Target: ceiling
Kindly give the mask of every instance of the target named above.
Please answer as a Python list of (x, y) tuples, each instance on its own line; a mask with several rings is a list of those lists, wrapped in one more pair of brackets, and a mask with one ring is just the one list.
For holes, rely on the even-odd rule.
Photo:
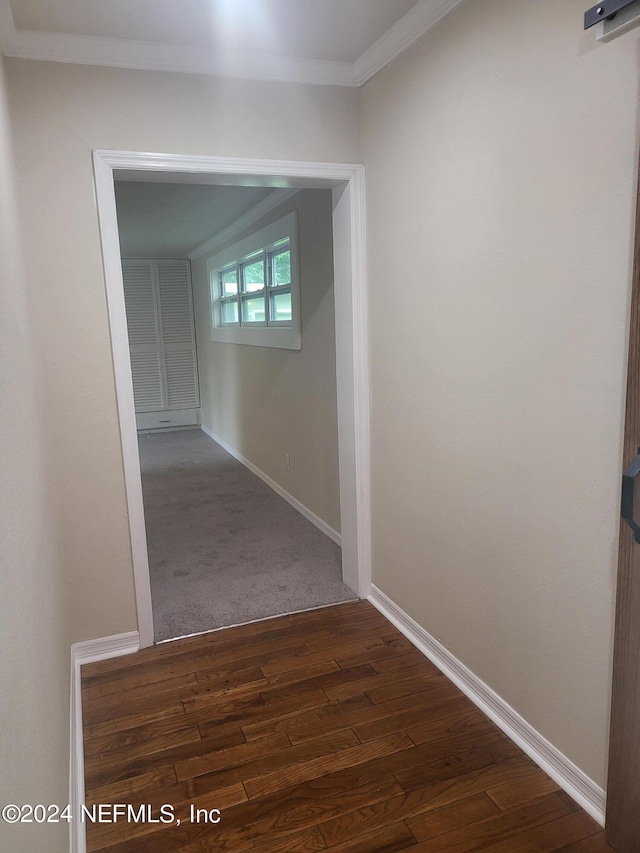
[(184, 258), (215, 235), (220, 239), (231, 225), (265, 211), (291, 194), (291, 190), (276, 190), (266, 187), (211, 186), (175, 183), (115, 181), (115, 192), (122, 257)]
[(90, 64), (187, 72), (332, 85), (360, 86), (463, 0), (54, 0), (0, 0), (0, 43), (6, 56)]
[(228, 49), (337, 61), (353, 62), (394, 23), (416, 4), (417, 0), (323, 0), (316, 2), (301, 0), (215, 0), (107, 0), (66, 0), (54, 3), (49, 0), (11, 0), (15, 26), (22, 29), (205, 47), (218, 52)]

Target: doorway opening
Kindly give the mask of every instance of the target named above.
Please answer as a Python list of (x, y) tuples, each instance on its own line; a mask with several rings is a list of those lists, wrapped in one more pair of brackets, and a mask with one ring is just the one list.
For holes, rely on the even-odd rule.
[[(342, 544), (342, 580), (359, 598), (368, 596), (370, 582), (368, 396), (364, 270), (364, 191), (362, 166), (204, 158), (105, 151), (95, 151), (94, 168), (107, 293), (129, 515), (140, 639), (143, 648), (154, 641), (152, 603), (137, 429), (128, 332), (116, 204), (116, 182), (162, 183), (202, 189), (204, 184), (225, 191), (237, 186), (258, 193), (257, 212), (262, 213), (268, 199), (280, 203), (297, 192), (323, 191), (330, 214), (334, 246), (335, 342), (338, 452), (339, 464), (339, 520)], [(253, 259), (252, 247), (243, 246), (238, 258), (219, 257), (234, 250), (233, 237), (227, 231), (214, 247), (209, 240), (193, 263), (200, 264), (199, 300), (203, 300), (203, 286), (212, 295), (211, 282), (217, 282), (220, 270), (234, 269), (249, 280), (256, 270), (245, 269)], [(261, 248), (264, 265), (277, 258), (279, 277), (273, 292), (263, 291), (274, 307), (274, 330), (280, 333), (290, 324), (289, 313), (297, 298), (289, 292), (283, 241), (271, 238)], [(246, 311), (248, 325), (257, 316), (256, 327), (270, 332), (269, 323), (256, 311), (258, 298), (238, 287), (239, 312)], [(242, 457), (241, 448), (223, 445), (218, 451)], [(202, 283), (202, 263), (208, 261), (206, 285)], [(150, 270), (159, 282), (159, 258)], [(198, 336), (208, 343), (208, 331), (203, 324)], [(186, 440), (186, 433), (174, 433), (178, 444)], [(188, 419), (187, 405), (175, 410)], [(283, 465), (290, 464), (291, 455), (283, 453)], [(256, 348), (249, 346), (226, 349), (248, 351)], [(205, 311), (208, 324), (213, 299)], [(249, 283), (259, 291), (258, 279)]]

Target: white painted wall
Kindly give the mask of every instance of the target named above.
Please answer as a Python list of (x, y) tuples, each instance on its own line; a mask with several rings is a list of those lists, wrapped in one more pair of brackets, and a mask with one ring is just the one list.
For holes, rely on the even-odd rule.
[(372, 402), (373, 581), (601, 786), (605, 784), (619, 506), (619, 485), (638, 137), (637, 29), (604, 46), (582, 30), (583, 0), (467, 0), (425, 37), (370, 81), (362, 91), (362, 145), (367, 178)]
[[(371, 341), (374, 582), (601, 785), (605, 776), (628, 312), (638, 132), (637, 29), (604, 46), (581, 31), (582, 1), (469, 0), (367, 85), (361, 94), (361, 126), (368, 192)], [(60, 703), (68, 688), (56, 653), (66, 643), (136, 628), (122, 467), (90, 157), (93, 147), (357, 163), (359, 157), (358, 92), (13, 60), (7, 66), (22, 222), (29, 249), (24, 261), (17, 252), (11, 195), (4, 193), (2, 263), (19, 290), (13, 295), (6, 348), (11, 355), (10, 389), (23, 404), (7, 413), (9, 487), (12, 491), (10, 561), (21, 569), (3, 575), (3, 605), (9, 603), (6, 631), (47, 626), (26, 652), (12, 640), (3, 644), (3, 681), (16, 687), (0, 704), (3, 725), (10, 726), (11, 795), (58, 799), (66, 743)], [(391, 282), (404, 288), (402, 319), (390, 320)], [(4, 183), (12, 162), (3, 144)]]
[(52, 487), (60, 498), (58, 536), (66, 571), (65, 587), (70, 599), (69, 631), (74, 642), (136, 629), (132, 567), (102, 265), (93, 188), (91, 153), (93, 148), (326, 161), (358, 161), (359, 152), (357, 92), (344, 89), (277, 84), (14, 60), (7, 63), (9, 88), (13, 108), (19, 188), (25, 231), (29, 236), (27, 279), (37, 297), (36, 332), (44, 352), (45, 405), (55, 451), (51, 460)]
[[(68, 758), (70, 653), (65, 606), (65, 582), (56, 539), (55, 499), (51, 488), (48, 459), (51, 449), (42, 399), (41, 353), (33, 327), (34, 296), (28, 284), (16, 202), (13, 155), (9, 130), (10, 116), (5, 93), (4, 64), (0, 58), (0, 372), (0, 542), (0, 769), (0, 803), (66, 803), (68, 798)], [(0, 848), (7, 851), (46, 850), (55, 853), (68, 849), (68, 825), (10, 825), (0, 820)]]
[[(216, 251), (243, 239), (293, 210), (297, 210), (299, 241), (302, 335), (302, 349), (298, 351), (222, 343), (211, 341), (209, 287), (205, 256), (193, 262), (192, 271), (197, 332), (202, 424), (252, 463), (336, 531), (340, 532), (340, 498), (338, 476), (338, 451), (332, 233), (332, 199), (330, 190), (302, 190)], [(284, 453), (290, 456), (291, 470), (285, 471)]]
[[(0, 580), (2, 775), (0, 787), (1, 802), (68, 802), (69, 644), (137, 628), (130, 546), (102, 264), (94, 194), (91, 152), (95, 148), (328, 161), (358, 161), (357, 93), (348, 90), (273, 84), (8, 60), (5, 64), (9, 108), (0, 100), (0, 262), (2, 273), (2, 401), (12, 403), (2, 409), (2, 515), (3, 563)], [(0, 823), (1, 849), (61, 850), (67, 847), (67, 826), (25, 827)]]

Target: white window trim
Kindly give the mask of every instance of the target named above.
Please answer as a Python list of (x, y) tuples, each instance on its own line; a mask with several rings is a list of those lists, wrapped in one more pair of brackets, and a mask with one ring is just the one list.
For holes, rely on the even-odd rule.
[[(209, 285), (211, 329), (211, 340), (219, 342), (297, 350), (302, 349), (297, 215), (294, 211), (263, 228), (246, 238), (208, 258), (206, 267)], [(292, 321), (285, 326), (280, 323), (269, 325), (264, 324), (247, 326), (221, 324), (218, 278), (219, 272), (234, 262), (240, 262), (252, 253), (269, 247), (286, 238), (290, 240), (291, 263), (291, 287)]]

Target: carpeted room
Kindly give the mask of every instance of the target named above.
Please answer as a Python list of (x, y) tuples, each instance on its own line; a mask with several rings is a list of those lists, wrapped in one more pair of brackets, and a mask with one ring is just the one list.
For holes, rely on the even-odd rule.
[(221, 446), (197, 429), (140, 436), (139, 440), (152, 595), (155, 634), (157, 641), (353, 599), (354, 595), (341, 580), (341, 548)]
[[(159, 641), (284, 613), (327, 605), (357, 597), (342, 581), (336, 383), (331, 192), (324, 189), (288, 190), (129, 182), (117, 182), (116, 191), (145, 514), (155, 641)], [(298, 314), (297, 342), (288, 342), (290, 314), (278, 322), (258, 322), (240, 331), (260, 342), (227, 339), (238, 327), (217, 329), (214, 319), (216, 296), (236, 298), (236, 318), (243, 317), (263, 291), (266, 302)], [(232, 290), (217, 291), (220, 268), (237, 274)], [(247, 282), (256, 262), (256, 246), (265, 259), (257, 279)], [(285, 241), (276, 229), (290, 223)], [(281, 263), (285, 249), (291, 253), (286, 266)]]

